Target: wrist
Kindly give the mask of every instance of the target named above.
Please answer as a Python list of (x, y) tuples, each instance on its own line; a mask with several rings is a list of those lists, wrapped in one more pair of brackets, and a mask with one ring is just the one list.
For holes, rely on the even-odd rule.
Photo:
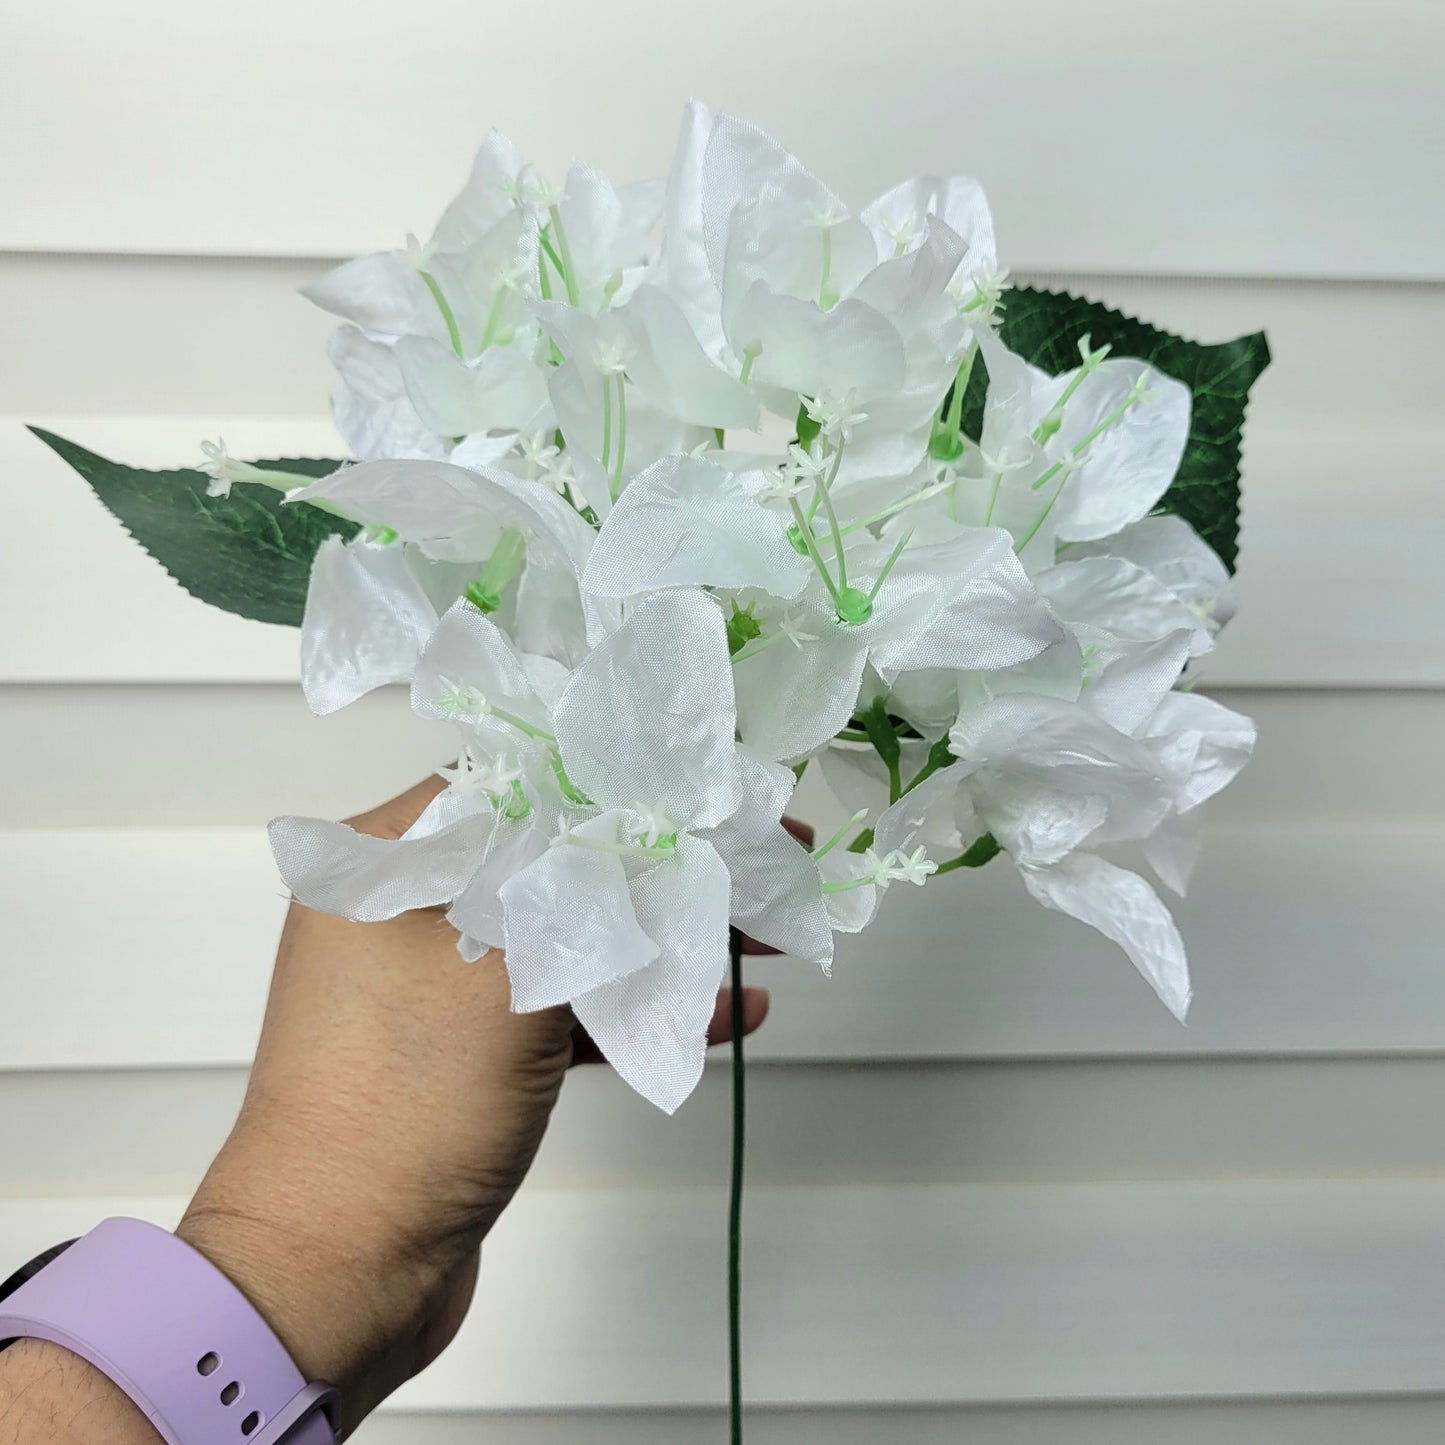
[(234, 1135), (212, 1165), (175, 1232), (225, 1274), (265, 1318), (306, 1380), (327, 1380), (340, 1391), (343, 1426), (348, 1431), (425, 1362), (417, 1357), (429, 1300), (437, 1288), (430, 1264), (417, 1258), (393, 1224), (348, 1193), (344, 1175), (329, 1175), (325, 1191), (317, 1187), (320, 1171), (278, 1149), (256, 1150)]

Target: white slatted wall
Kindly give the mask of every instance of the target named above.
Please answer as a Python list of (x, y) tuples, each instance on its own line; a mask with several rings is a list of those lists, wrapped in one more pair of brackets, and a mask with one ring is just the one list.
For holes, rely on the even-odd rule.
[[(1208, 5), (1030, 0), (1016, 7), (747, 0), (705, 10), (660, 0), (482, 7), (451, 0), (344, 5), (0, 0), (0, 777), (0, 1267), (120, 1209), (172, 1221), (231, 1121), (258, 1026), (281, 901), (261, 825), (282, 810), (342, 815), (388, 794), (446, 756), (447, 745), (386, 694), (324, 722), (308, 718), (295, 685), (294, 634), (209, 611), (181, 594), (21, 423), (34, 421), (135, 463), (180, 464), (217, 433), (239, 454), (336, 451), (325, 416), (327, 320), (292, 294), (326, 262), (427, 228), (493, 122), (554, 170), (577, 149), (622, 180), (662, 167), (687, 93), (764, 122), (857, 200), (911, 170), (974, 170), (990, 187), (1005, 252), (1018, 268), (1211, 340), (1264, 325), (1276, 354), (1249, 421), (1240, 619), (1212, 665), (1208, 686), (1261, 722), (1259, 757), (1219, 806), (1194, 894), (1180, 910), (1198, 981), (1191, 1026), (1174, 1026), (1121, 958), (1068, 922), (1025, 905), (1005, 866), (892, 903), (865, 945), (845, 948), (832, 982), (761, 962), (776, 1008), (755, 1049), (746, 1333), (753, 1444), (1013, 1445), (1433, 1442), (1445, 1431), (1445, 975), (1439, 895), (1445, 868), (1445, 433), (1436, 356), (1445, 321), (1445, 196), (1437, 151), (1445, 119), (1445, 11), (1405, 0), (1212, 0)], [(453, 1349), (359, 1434), (365, 1445), (695, 1445), (720, 1439), (726, 1078), (718, 1069), (671, 1123), (596, 1070), (572, 1079), (533, 1179), (490, 1243), (478, 1307)]]

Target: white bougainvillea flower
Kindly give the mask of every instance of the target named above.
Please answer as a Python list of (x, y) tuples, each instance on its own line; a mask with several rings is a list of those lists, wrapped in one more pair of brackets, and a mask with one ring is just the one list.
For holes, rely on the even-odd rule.
[(379, 921), (413, 908), (458, 904), (452, 916), (462, 935), (460, 949), (469, 959), (502, 942), (501, 932), (487, 928), (487, 902), (518, 867), (544, 850), (567, 806), (552, 765), (555, 754), (547, 727), (567, 672), (550, 659), (517, 654), (497, 627), (463, 600), (452, 607), (433, 630), (413, 668), (412, 708), (422, 718), (449, 720), (461, 729), (461, 753), (457, 763), (440, 771), (448, 785), (398, 840), (359, 834), (343, 823), (287, 816), (271, 823), (271, 840), (284, 879), (301, 902), (361, 921)]
[(1191, 396), (1187, 387), (1140, 360), (1108, 360), (1106, 347), (1087, 352), (1080, 368), (1053, 378), (1008, 350), (987, 331), (978, 338), (990, 381), (976, 461), (960, 469), (948, 514), (961, 523), (1008, 528), (1031, 571), (1054, 561), (1054, 539), (1091, 542), (1141, 520), (1161, 498), (1176, 474), (1188, 433)]
[(595, 539), (594, 530), (558, 494), (497, 468), (473, 469), (432, 460), (373, 461), (341, 469), (288, 494), (288, 501), (325, 501), (357, 521), (387, 528), (435, 560), (460, 563), (483, 561), (491, 556), (505, 532), (518, 532), (525, 540), (527, 561), (579, 574)]
[(814, 572), (788, 540), (786, 516), (766, 507), (771, 479), (762, 471), (732, 472), (696, 456), (668, 456), (656, 462), (630, 484), (604, 522), (583, 574), (583, 588), (596, 595), (623, 599), (663, 588), (709, 585), (734, 589), (756, 588), (779, 598), (797, 597)]
[(834, 595), (816, 575), (791, 606), (795, 623), (806, 621), (806, 632), (816, 639), (795, 648), (778, 630), (738, 652), (735, 668), (741, 737), (761, 755), (776, 760), (800, 757), (830, 739), (851, 717), (869, 661), (886, 682), (907, 671), (940, 668), (958, 670), (1006, 667), (1036, 655), (1063, 633), (1032, 590), (1004, 532), (997, 529), (975, 529), (942, 544), (905, 548), (869, 601), (883, 558), (850, 575), (850, 588), (866, 603), (855, 622), (841, 621)]
[(1016, 693), (999, 697), (960, 717), (949, 737), (954, 755), (977, 766), (966, 781), (979, 821), (1013, 858), (1031, 894), (1047, 906), (1073, 915), (1118, 942), (1168, 1007), (1182, 1019), (1189, 997), (1187, 965), (1178, 932), (1163, 905), (1143, 878), (1080, 850), (1106, 843), (1138, 840), (1151, 834), (1172, 810), (1175, 786), (1167, 765), (1153, 749), (1109, 726), (1082, 704), (1034, 694)]
[(1072, 545), (1066, 555), (1069, 561), (1095, 556), (1113, 556), (1144, 569), (1187, 605), (1215, 635), (1234, 616), (1235, 604), (1230, 574), (1217, 554), (1183, 518), (1172, 515), (1152, 515), (1124, 528), (1106, 540)]
[[(569, 1001), (582, 1024), (625, 1080), (669, 1113), (690, 1093), (702, 1071), (707, 1027), (726, 965), (732, 890), (726, 853), (741, 849), (750, 873), (768, 870), (763, 854), (807, 856), (774, 819), (769, 832), (755, 838), (753, 824), (773, 809), (747, 785), (748, 765), (738, 751), (725, 629), (718, 605), (698, 591), (660, 593), (639, 604), (619, 628), (595, 648), (568, 683), (553, 714), (557, 749), (567, 776), (598, 811), (584, 823), (569, 826), (542, 855), (500, 888), (515, 1007), (538, 1008)], [(769, 907), (782, 914), (821, 909), (821, 902), (804, 894), (794, 903), (775, 897)], [(800, 895), (806, 883), (816, 894), (816, 871), (797, 867)]]

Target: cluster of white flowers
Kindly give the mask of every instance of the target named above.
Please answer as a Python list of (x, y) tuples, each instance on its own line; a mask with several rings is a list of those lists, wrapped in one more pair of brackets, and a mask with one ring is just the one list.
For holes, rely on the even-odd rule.
[[(322, 819), (279, 818), (271, 830), (283, 876), (304, 903), (366, 921), (443, 905), (469, 960), (503, 947), (518, 1010), (567, 1003), (631, 1085), (670, 1112), (696, 1084), (732, 927), (827, 970), (835, 932), (864, 928), (886, 890), (1007, 852), (1033, 896), (1114, 938), (1178, 1015), (1190, 995), (1180, 936), (1148, 881), (1099, 852), (1132, 845), (1164, 885), (1182, 892), (1196, 849), (1197, 806), (1238, 772), (1254, 744), (1250, 721), (1177, 684), (1232, 612), (1226, 568), (1184, 521), (1151, 513), (1175, 475), (1189, 429), (1189, 390), (1146, 364), (1081, 345), (1079, 367), (1053, 378), (1006, 350), (996, 332), (1006, 287), (983, 194), (971, 179), (906, 181), (856, 213), (758, 129), (692, 105), (666, 181), (619, 188), (580, 165), (554, 186), (493, 133), (429, 241), (341, 265), (307, 293), (346, 322), (333, 338), (336, 422), (359, 461), (290, 494), (365, 524), (352, 541), (328, 540), (315, 559), (302, 635), (304, 688), (315, 712), (329, 713), (379, 685), (409, 682), (416, 713), (460, 728), (460, 754), (443, 790), (401, 839), (376, 839)], [(798, 774), (812, 761), (854, 816), (847, 829), (809, 850), (780, 823)], [(989, 380), (980, 439), (964, 435), (961, 399), (979, 361)]]

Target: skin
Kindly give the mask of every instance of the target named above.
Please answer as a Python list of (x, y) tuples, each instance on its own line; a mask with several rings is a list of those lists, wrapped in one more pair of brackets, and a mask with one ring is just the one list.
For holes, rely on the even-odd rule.
[[(512, 1014), (504, 960), (496, 950), (472, 965), (461, 961), (442, 909), (417, 910), (383, 923), (356, 924), (292, 903), (279, 947), (261, 1038), (242, 1110), (175, 1232), (228, 1274), (268, 1320), (308, 1380), (326, 1379), (341, 1389), (344, 1436), (388, 1395), (436, 1358), (457, 1333), (474, 1297), (482, 1242), (530, 1168), (569, 1066), (598, 1057), (568, 1009)], [(0, 1354), (0, 1445), (153, 1445), (160, 1439), (135, 1406), (100, 1372), (59, 1346), (24, 1339)], [(398, 837), (442, 786), (433, 778), (350, 823), (375, 836)], [(745, 1031), (757, 1028), (768, 1010), (766, 991), (747, 989)], [(721, 995), (709, 1037), (714, 1044), (729, 1038), (727, 1002)]]

